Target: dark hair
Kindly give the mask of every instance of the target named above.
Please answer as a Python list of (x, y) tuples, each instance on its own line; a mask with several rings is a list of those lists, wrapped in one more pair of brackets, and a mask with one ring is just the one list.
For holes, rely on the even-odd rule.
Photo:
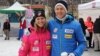
[(83, 18), (79, 18), (79, 22), (82, 24), (84, 24), (84, 22)]
[(79, 18), (79, 22), (81, 25), (84, 35), (87, 33), (85, 31), (87, 27), (85, 26), (83, 18)]
[(34, 27), (35, 17), (33, 17), (33, 19), (31, 21), (31, 26)]

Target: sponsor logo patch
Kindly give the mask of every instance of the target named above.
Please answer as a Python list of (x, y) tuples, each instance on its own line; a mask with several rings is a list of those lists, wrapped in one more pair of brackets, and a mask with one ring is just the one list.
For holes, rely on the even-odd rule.
[(70, 38), (68, 39), (72, 38), (72, 34), (65, 34), (65, 38)]
[(58, 30), (57, 28), (53, 28), (55, 29), (52, 31), (56, 33)]
[(73, 34), (74, 32), (74, 30), (72, 29), (65, 29), (65, 33)]
[(34, 43), (34, 45), (38, 45), (39, 44), (39, 40), (35, 40)]
[(52, 37), (53, 39), (57, 39), (58, 38), (56, 34), (53, 34)]
[(46, 42), (47, 46), (49, 44), (51, 44), (51, 42), (52, 41), (48, 40)]

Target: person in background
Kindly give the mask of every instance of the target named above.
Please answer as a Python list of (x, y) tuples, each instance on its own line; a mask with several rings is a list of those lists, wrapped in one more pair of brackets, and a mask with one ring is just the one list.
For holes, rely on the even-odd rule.
[(26, 11), (25, 14), (26, 26), (25, 30), (24, 31), (24, 35), (26, 35), (30, 34), (30, 27), (31, 27), (30, 23), (34, 15), (34, 11), (31, 7), (30, 5), (29, 7)]
[(50, 36), (50, 32), (48, 30), (46, 24), (47, 26), (46, 22), (46, 18), (44, 12), (40, 11), (38, 11), (33, 18), (31, 22), (32, 27), (30, 29), (31, 33), (28, 35), (24, 35), (22, 39), (22, 45), (20, 49), (19, 50), (19, 56), (50, 56), (51, 45)]
[[(84, 37), (87, 39), (86, 35), (86, 31), (87, 27), (85, 25), (83, 18), (79, 18), (79, 23), (81, 24), (82, 30), (84, 34)], [(87, 51), (89, 49), (86, 48), (85, 50)], [(88, 48), (88, 43), (87, 46)], [(85, 41), (87, 42), (87, 40)]]
[(8, 19), (7, 18), (3, 25), (3, 30), (6, 37), (5, 36), (5, 40), (9, 40), (10, 38), (9, 37), (10, 27), (10, 23)]
[(85, 25), (83, 18), (79, 18), (79, 22), (81, 25), (84, 35), (86, 35), (86, 31), (87, 27)]
[(82, 29), (80, 24), (77, 20), (76, 21), (74, 17), (68, 14), (68, 6), (67, 2), (60, 0), (62, 1), (58, 1), (55, 6), (54, 9), (55, 14), (54, 18), (51, 19), (48, 24), (48, 27), (50, 31), (51, 35), (51, 45), (52, 47), (51, 52), (51, 56), (81, 56), (84, 51), (86, 47), (86, 41), (84, 37), (84, 35), (82, 31)]
[(19, 35), (17, 39), (18, 40), (19, 40), (23, 37), (24, 31), (24, 30), (26, 27), (26, 21), (24, 16), (22, 16), (19, 21), (20, 23)]
[(85, 22), (85, 26), (87, 26), (87, 30), (88, 30), (90, 36), (88, 37), (89, 43), (89, 48), (92, 48), (91, 44), (92, 40), (93, 28), (93, 24), (92, 19), (89, 15), (87, 18), (87, 21)]
[(94, 45), (94, 50), (96, 51), (100, 51), (100, 15), (99, 18), (98, 17), (94, 23), (94, 27), (93, 29), (94, 35), (93, 33), (94, 39), (93, 37)]

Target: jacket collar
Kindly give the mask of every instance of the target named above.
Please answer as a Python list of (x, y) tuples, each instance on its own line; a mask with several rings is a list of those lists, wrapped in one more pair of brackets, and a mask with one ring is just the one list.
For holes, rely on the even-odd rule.
[(46, 31), (46, 28), (45, 27), (36, 29), (35, 27), (31, 27), (31, 31), (33, 32), (42, 33)]
[(60, 18), (55, 17), (55, 20), (60, 23), (69, 23), (74, 20), (74, 17), (70, 15), (66, 14), (67, 15), (63, 18), (62, 19), (64, 20), (59, 20)]

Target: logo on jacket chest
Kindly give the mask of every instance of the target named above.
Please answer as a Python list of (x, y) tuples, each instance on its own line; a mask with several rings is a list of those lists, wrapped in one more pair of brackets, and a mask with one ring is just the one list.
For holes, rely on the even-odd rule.
[(65, 29), (65, 33), (73, 34), (74, 33), (74, 29)]
[(65, 38), (70, 39), (72, 38), (72, 34), (65, 34)]
[(73, 37), (74, 30), (72, 29), (65, 29), (65, 38), (69, 39)]
[(57, 34), (52, 34), (52, 38), (55, 39), (59, 38), (58, 37)]
[(56, 33), (58, 30), (58, 28), (54, 28), (53, 32)]
[(39, 44), (39, 40), (35, 40), (34, 43), (34, 45), (38, 45)]
[(39, 50), (39, 45), (40, 41), (39, 40), (35, 40), (34, 42), (34, 46), (32, 46), (32, 51), (38, 52)]

